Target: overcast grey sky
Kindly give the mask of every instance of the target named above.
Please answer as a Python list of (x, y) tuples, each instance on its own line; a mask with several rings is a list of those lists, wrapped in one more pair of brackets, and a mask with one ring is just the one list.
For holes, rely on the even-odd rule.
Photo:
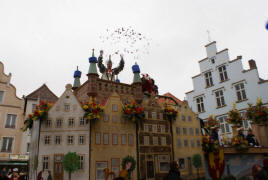
[[(28, 94), (45, 83), (59, 96), (64, 91), (66, 83), (73, 83), (73, 73), (77, 64), (82, 72), (81, 83), (85, 82), (89, 65), (88, 58), (91, 54), (91, 49), (95, 48), (98, 52), (101, 47), (99, 36), (108, 28), (124, 27), (131, 26), (137, 31), (141, 32), (151, 39), (150, 53), (145, 55), (138, 60), (142, 73), (147, 73), (154, 79), (159, 87), (160, 93), (170, 92), (181, 99), (185, 97), (184, 93), (192, 89), (192, 76), (199, 74), (198, 60), (206, 57), (204, 45), (208, 44), (207, 30), (211, 31), (211, 39), (217, 41), (218, 50), (229, 48), (230, 59), (234, 59), (238, 55), (242, 55), (244, 68), (248, 68), (247, 60), (255, 59), (258, 67), (260, 76), (268, 80), (268, 32), (265, 28), (265, 24), (268, 20), (268, 0), (260, 0), (256, 1), (248, 0), (131, 0), (42, 0), (0, 0), (0, 60), (5, 64), (5, 74), (12, 73), (12, 82), (17, 88), (17, 95), (20, 97)], [(125, 56), (126, 65), (124, 70), (119, 77), (122, 83), (131, 83), (133, 76), (131, 68), (135, 61), (132, 57)], [(115, 64), (119, 63), (119, 57), (113, 57)], [(108, 47), (104, 52), (110, 51)]]

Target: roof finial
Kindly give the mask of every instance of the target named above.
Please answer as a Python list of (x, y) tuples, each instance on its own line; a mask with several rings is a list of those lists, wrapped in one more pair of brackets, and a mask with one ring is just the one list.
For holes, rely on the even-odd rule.
[(77, 69), (78, 71), (78, 67), (77, 65)]
[(92, 50), (92, 56), (94, 56), (94, 47)]
[(111, 60), (111, 55), (109, 55), (109, 60)]
[(211, 31), (207, 30), (208, 38), (209, 44), (211, 41), (210, 32)]

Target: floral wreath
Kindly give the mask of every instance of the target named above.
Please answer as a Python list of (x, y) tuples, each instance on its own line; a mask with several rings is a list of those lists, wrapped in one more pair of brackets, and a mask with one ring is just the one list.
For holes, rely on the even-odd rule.
[(217, 130), (219, 126), (219, 125), (218, 121), (213, 118), (213, 115), (210, 115), (206, 125), (206, 128), (209, 130)]
[(45, 118), (47, 115), (48, 111), (52, 106), (52, 104), (48, 102), (42, 101), (40, 101), (40, 104), (36, 106), (36, 110), (33, 113), (29, 114), (27, 118), (24, 122), (24, 128), (23, 126), (22, 130), (24, 133), (27, 129), (31, 129), (33, 125), (33, 121), (38, 119), (41, 120), (45, 119)]
[(220, 147), (219, 144), (218, 140), (214, 140), (211, 136), (207, 135), (205, 135), (204, 137), (203, 135), (202, 142), (202, 149), (205, 153), (214, 152), (218, 152)]
[(104, 110), (102, 109), (104, 109), (102, 105), (96, 103), (94, 98), (94, 100), (92, 100), (92, 97), (89, 98), (91, 99), (82, 106), (84, 111), (85, 111), (84, 118), (85, 118), (87, 123), (90, 122), (98, 120), (101, 118), (101, 114), (102, 114)]
[(136, 167), (136, 160), (131, 156), (130, 155), (126, 156), (126, 157), (122, 159), (122, 164), (121, 162), (122, 169), (125, 169), (127, 163), (130, 162), (131, 162), (131, 166), (129, 170), (128, 169), (128, 174), (129, 178), (132, 172)]
[(249, 104), (249, 106), (246, 112), (246, 117), (254, 122), (254, 123), (259, 124), (264, 122), (264, 123), (266, 122), (267, 124), (268, 120), (268, 111), (266, 106), (263, 106), (262, 100), (263, 99), (259, 98), (257, 100), (256, 106), (252, 106), (252, 104)]
[(135, 122), (138, 120), (143, 119), (145, 116), (144, 112), (144, 108), (137, 104), (133, 101), (132, 103), (125, 104), (123, 107), (123, 117), (124, 117)]
[(233, 104), (233, 108), (232, 110), (228, 112), (228, 123), (234, 124), (235, 125), (242, 126), (242, 118), (240, 114), (236, 108), (236, 104), (234, 102)]
[(248, 141), (243, 139), (242, 137), (236, 136), (232, 138), (232, 147), (233, 147), (238, 151), (243, 151), (248, 150)]
[(164, 110), (163, 114), (166, 119), (171, 120), (176, 120), (178, 112), (178, 111), (174, 109), (174, 108), (170, 106), (166, 106), (164, 109)]

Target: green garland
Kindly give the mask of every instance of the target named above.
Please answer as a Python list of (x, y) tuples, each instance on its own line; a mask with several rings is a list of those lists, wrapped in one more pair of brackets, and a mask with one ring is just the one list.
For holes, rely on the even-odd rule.
[(124, 158), (123, 159), (121, 165), (123, 170), (124, 169), (125, 169), (126, 164), (129, 162), (133, 163), (132, 164), (129, 170), (128, 171), (128, 177), (130, 178), (132, 171), (135, 169), (136, 165), (136, 160), (131, 156), (129, 155)]

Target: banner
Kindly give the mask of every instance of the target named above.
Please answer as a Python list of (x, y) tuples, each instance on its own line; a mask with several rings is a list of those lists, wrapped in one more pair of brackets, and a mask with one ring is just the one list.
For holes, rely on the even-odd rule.
[(212, 179), (220, 179), (223, 174), (225, 165), (224, 157), (224, 153), (223, 148), (220, 148), (218, 152), (209, 152), (208, 155), (208, 170), (210, 175)]

